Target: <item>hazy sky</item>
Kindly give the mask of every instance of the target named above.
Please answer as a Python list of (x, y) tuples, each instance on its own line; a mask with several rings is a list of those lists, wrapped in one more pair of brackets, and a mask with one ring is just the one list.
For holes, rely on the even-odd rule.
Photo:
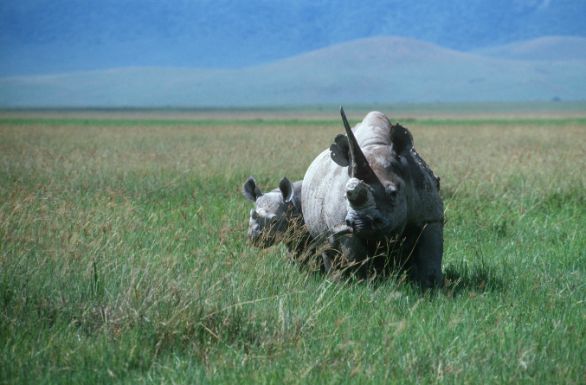
[(240, 0), (157, 0), (2, 0), (0, 4), (0, 75), (49, 73), (136, 66), (198, 67), (243, 67), (262, 63), (357, 38), (381, 35), (406, 36), (461, 50), (466, 50), (548, 35), (586, 36), (586, 0), (461, 0), (445, 1), (427, 0), (347, 1), (303, 0), (294, 1)]

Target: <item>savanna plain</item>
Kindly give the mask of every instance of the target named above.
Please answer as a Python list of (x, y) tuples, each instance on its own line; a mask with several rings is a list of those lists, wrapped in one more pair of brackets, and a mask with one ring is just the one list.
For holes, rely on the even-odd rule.
[[(441, 108), (375, 107), (412, 130), (417, 150), (440, 178), (445, 210), (444, 288), (424, 293), (400, 277), (364, 280), (324, 276), (291, 262), (283, 245), (261, 250), (246, 244), (246, 228), (251, 204), (241, 196), (241, 185), (252, 174), (263, 189), (274, 189), (283, 176), (299, 180), (312, 160), (343, 130), (336, 107), (310, 110), (13, 111), (0, 111), (0, 384), (118, 383), (362, 384), (582, 384), (586, 382), (586, 105), (542, 107), (457, 106)], [(361, 119), (368, 109), (347, 107), (352, 125)]]

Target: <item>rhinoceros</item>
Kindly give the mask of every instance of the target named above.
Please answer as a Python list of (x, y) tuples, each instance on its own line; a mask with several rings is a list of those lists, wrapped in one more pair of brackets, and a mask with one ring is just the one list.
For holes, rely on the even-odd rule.
[(301, 199), (302, 181), (291, 182), (285, 177), (280, 181), (278, 189), (263, 193), (257, 185), (255, 179), (251, 176), (244, 182), (242, 193), (246, 198), (255, 203), (255, 208), (250, 210), (248, 233), (248, 238), (253, 245), (262, 248), (269, 247), (279, 242), (284, 242), (289, 251), (299, 257), (310, 243), (309, 234), (304, 225), (301, 207)]
[[(409, 130), (398, 124), (393, 124), (383, 113), (375, 111), (369, 113), (352, 131), (342, 108), (341, 113), (346, 135), (338, 135), (331, 146), (316, 157), (307, 170), (302, 184), (302, 213), (310, 235), (317, 240), (328, 242), (349, 261), (358, 263), (372, 258), (385, 261), (398, 259), (413, 280), (425, 287), (441, 286), (443, 280), (441, 269), (443, 249), (443, 204), (439, 192), (439, 180), (413, 147), (413, 139)], [(331, 251), (323, 254), (324, 265), (330, 269), (334, 256)]]

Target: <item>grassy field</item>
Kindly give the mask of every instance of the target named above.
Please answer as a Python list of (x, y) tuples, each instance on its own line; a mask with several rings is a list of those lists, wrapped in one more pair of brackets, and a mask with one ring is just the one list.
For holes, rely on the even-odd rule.
[[(247, 245), (245, 237), (249, 203), (240, 194), (241, 185), (250, 174), (266, 189), (275, 187), (282, 176), (300, 180), (312, 159), (342, 130), (336, 109), (305, 113), (269, 111), (207, 112), (12, 111), (0, 113), (0, 384), (114, 383), (371, 384), (503, 384), (586, 384), (586, 114), (516, 112), (391, 114), (412, 130), (418, 151), (441, 178), (446, 214), (444, 265), (446, 288), (433, 294), (422, 294), (409, 284), (392, 280), (368, 282), (336, 281), (301, 269), (289, 260), (283, 246), (260, 251)], [(363, 117), (363, 111), (348, 109), (352, 123)]]

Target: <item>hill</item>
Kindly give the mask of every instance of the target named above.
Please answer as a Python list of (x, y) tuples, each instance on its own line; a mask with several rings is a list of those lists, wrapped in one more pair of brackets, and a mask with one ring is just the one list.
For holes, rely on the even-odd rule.
[(586, 38), (582, 37), (550, 36), (530, 40), (515, 42), (508, 44), (480, 49), (471, 52), (481, 55), (490, 56), (503, 59), (526, 60), (559, 61), (577, 60), (582, 61), (586, 60)]
[[(586, 60), (517, 60), (457, 51), (412, 39), (397, 37), (374, 37), (335, 45), (271, 63), (242, 69), (129, 68), (50, 75), (0, 78), (0, 105), (7, 107), (104, 106), (108, 107), (199, 106), (295, 105), (353, 103), (498, 101), (550, 100), (557, 97), (566, 100), (586, 100)], [(540, 55), (536, 48), (533, 55)]]

